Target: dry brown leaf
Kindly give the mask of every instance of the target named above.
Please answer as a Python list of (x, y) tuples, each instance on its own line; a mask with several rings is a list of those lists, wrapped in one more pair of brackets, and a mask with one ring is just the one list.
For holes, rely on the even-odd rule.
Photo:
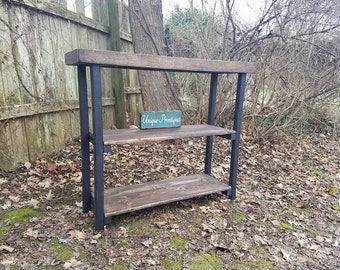
[(282, 254), (284, 259), (289, 262), (292, 261), (291, 256), (291, 254), (287, 251), (286, 250), (281, 248), (280, 250)]
[(26, 168), (27, 169), (29, 170), (30, 169), (32, 164), (29, 162), (25, 162), (24, 165)]
[(5, 245), (1, 245), (0, 247), (0, 251), (3, 252), (3, 251), (7, 252), (12, 253), (15, 249), (9, 246)]
[(20, 201), (20, 197), (18, 196), (9, 196), (9, 199), (14, 202), (17, 203)]
[(142, 245), (146, 247), (150, 247), (151, 246), (153, 242), (151, 238), (148, 239), (142, 242)]
[(86, 236), (82, 231), (76, 230), (72, 230), (68, 232), (68, 235), (72, 238), (74, 238), (78, 240), (84, 240)]
[(164, 227), (167, 223), (168, 222), (162, 221), (160, 222), (155, 222), (155, 225), (159, 228), (160, 228)]
[(1, 177), (0, 180), (0, 185), (8, 182), (6, 179)]
[(125, 227), (121, 226), (122, 227), (118, 227), (120, 228), (114, 232), (114, 234), (115, 238), (126, 237), (128, 236), (127, 229)]
[(79, 266), (81, 263), (81, 261), (76, 260), (78, 259), (72, 258), (68, 261), (66, 261), (64, 265), (65, 269), (75, 269), (75, 267)]
[(57, 164), (55, 162), (51, 161), (49, 161), (48, 164), (48, 170), (51, 172), (55, 171), (57, 167)]
[(34, 198), (30, 199), (30, 200), (25, 202), (26, 205), (29, 206), (37, 207), (40, 203), (40, 201), (36, 199), (32, 199)]

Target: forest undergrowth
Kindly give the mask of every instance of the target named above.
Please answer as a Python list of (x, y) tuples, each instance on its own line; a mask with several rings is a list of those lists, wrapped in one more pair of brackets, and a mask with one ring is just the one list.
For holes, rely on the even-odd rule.
[[(236, 201), (230, 201), (221, 193), (139, 211), (118, 216), (100, 232), (94, 231), (94, 213), (83, 214), (81, 206), (81, 177), (79, 139), (67, 145), (63, 151), (30, 163), (23, 164), (17, 171), (10, 173), (0, 172), (0, 269), (336, 269), (340, 267), (340, 230), (339, 226), (340, 212), (340, 148), (339, 137), (317, 134), (306, 136), (299, 140), (283, 136), (275, 141), (263, 143), (254, 143), (251, 136), (243, 132), (241, 145), (237, 197)], [(105, 155), (105, 177), (107, 186), (116, 186), (136, 184), (161, 178), (202, 172), (204, 167), (204, 139), (179, 140), (150, 144), (116, 146), (111, 153)], [(228, 178), (230, 142), (216, 137), (214, 146), (213, 175), (225, 182)]]

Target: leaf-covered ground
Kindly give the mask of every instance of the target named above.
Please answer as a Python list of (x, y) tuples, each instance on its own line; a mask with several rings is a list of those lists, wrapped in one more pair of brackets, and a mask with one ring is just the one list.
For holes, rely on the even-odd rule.
[[(105, 231), (97, 232), (93, 230), (93, 213), (83, 214), (81, 208), (81, 183), (79, 142), (75, 141), (68, 145), (63, 152), (39, 160), (31, 164), (27, 163), (13, 173), (0, 172), (0, 269), (319, 269), (340, 269), (340, 147), (339, 138), (318, 135), (298, 141), (283, 137), (278, 141), (262, 144), (254, 144), (244, 133), (242, 141), (239, 172), (238, 193), (236, 201), (231, 201), (221, 194), (216, 194), (148, 209), (115, 217), (112, 224), (106, 226)], [(134, 184), (172, 176), (203, 172), (204, 148), (203, 139), (164, 142), (156, 144), (115, 146), (112, 153), (106, 155), (105, 177), (107, 186), (116, 186)], [(228, 180), (229, 142), (216, 138), (214, 150), (213, 174), (224, 181)]]

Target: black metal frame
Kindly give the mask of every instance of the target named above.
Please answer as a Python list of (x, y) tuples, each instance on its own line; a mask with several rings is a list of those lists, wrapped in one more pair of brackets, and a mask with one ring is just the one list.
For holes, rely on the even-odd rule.
[[(79, 97), (80, 115), (81, 137), (82, 171), (82, 182), (83, 212), (85, 213), (94, 208), (95, 218), (95, 230), (103, 230), (105, 223), (110, 222), (111, 218), (105, 218), (104, 211), (104, 166), (103, 153), (108, 150), (103, 143), (102, 97), (101, 80), (101, 69), (99, 65), (91, 64), (90, 69), (91, 92), (92, 102), (92, 112), (93, 134), (90, 134), (89, 124), (87, 84), (87, 72), (85, 64), (78, 66), (78, 79)], [(246, 73), (239, 73), (238, 77), (233, 128), (236, 133), (228, 137), (232, 142), (229, 184), (231, 188), (227, 195), (233, 201), (236, 197), (237, 173), (238, 169), (239, 149), (241, 130), (243, 105), (246, 82)], [(211, 73), (210, 91), (208, 117), (207, 124), (214, 125), (218, 77), (218, 73)], [(206, 142), (205, 173), (211, 175), (211, 166), (213, 143), (213, 136), (207, 136)], [(93, 144), (94, 166), (94, 195), (92, 199), (90, 188), (90, 140)]]

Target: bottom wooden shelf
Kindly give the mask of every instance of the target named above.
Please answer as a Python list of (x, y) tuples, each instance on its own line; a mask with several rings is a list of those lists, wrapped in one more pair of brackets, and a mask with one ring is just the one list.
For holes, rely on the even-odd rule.
[(120, 187), (106, 190), (104, 197), (104, 207), (105, 217), (108, 217), (138, 210), (177, 201), (224, 191), (231, 190), (230, 186), (206, 174), (202, 174), (198, 175), (192, 175), (166, 179), (158, 181), (151, 182), (129, 186)]

